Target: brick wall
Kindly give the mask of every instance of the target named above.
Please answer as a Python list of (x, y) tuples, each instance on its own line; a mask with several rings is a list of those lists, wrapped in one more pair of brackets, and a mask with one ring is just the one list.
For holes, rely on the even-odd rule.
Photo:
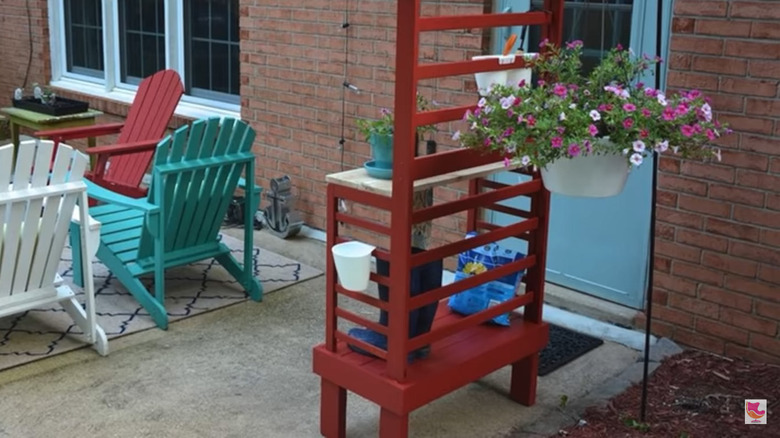
[[(258, 133), (258, 169), (261, 185), (269, 178), (289, 174), (300, 194), (300, 207), (308, 224), (320, 228), (325, 228), (325, 174), (360, 167), (370, 156), (369, 146), (355, 130), (355, 118), (379, 118), (379, 108), (392, 108), (394, 88), (396, 2), (383, 0), (339, 1), (316, 0), (297, 4), (278, 2), (243, 2), (242, 11), (242, 118), (251, 122)], [(426, 33), (420, 49), (421, 62), (459, 60), (482, 53), (482, 30)], [(473, 103), (475, 92), (474, 79), (465, 76), (421, 83), (421, 94), (446, 106)], [(483, 0), (423, 1), (423, 15), (481, 13), (485, 6)], [(345, 75), (348, 81), (361, 89), (360, 94), (346, 92), (345, 116), (341, 117)], [(442, 147), (447, 144), (453, 130), (447, 126), (441, 126), (437, 139)], [(439, 189), (437, 197), (455, 197), (461, 187)], [(435, 231), (441, 236), (458, 224), (451, 222)], [(345, 142), (343, 153), (339, 146), (343, 122)], [(345, 7), (348, 11), (350, 27), (346, 30), (341, 28), (346, 18)], [(377, 217), (377, 211), (363, 210), (367, 217)]]
[(705, 1), (677, 0), (675, 5), (669, 65), (669, 88), (698, 88), (711, 95), (718, 118), (730, 124), (736, 133), (722, 139), (723, 161), (711, 165), (664, 158), (660, 164), (657, 237), (656, 241), (654, 331), (688, 345), (731, 356), (740, 356), (763, 361), (780, 362), (780, 338), (777, 333), (780, 316), (780, 93), (780, 9), (775, 1)]
[(0, 36), (3, 40), (0, 44), (0, 57), (3, 73), (0, 77), (0, 105), (8, 106), (13, 95), (14, 89), (23, 86), (26, 77), (28, 88), (33, 83), (37, 82), (42, 84), (47, 83), (50, 76), (48, 27), (47, 0), (29, 0), (29, 20), (33, 27), (28, 26), (28, 11), (25, 0), (6, 0), (0, 3)]

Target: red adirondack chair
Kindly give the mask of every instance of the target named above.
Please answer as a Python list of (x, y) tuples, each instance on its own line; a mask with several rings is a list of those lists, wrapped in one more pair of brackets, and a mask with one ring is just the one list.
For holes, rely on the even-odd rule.
[(115, 144), (89, 148), (84, 152), (96, 157), (95, 166), (87, 176), (92, 181), (113, 191), (132, 197), (144, 197), (147, 189), (140, 187), (143, 177), (151, 162), (156, 146), (163, 137), (168, 124), (184, 91), (181, 79), (177, 72), (169, 69), (158, 72), (146, 78), (141, 82), (124, 123), (113, 123), (82, 127), (42, 131), (35, 132), (35, 136), (52, 139), (56, 144), (69, 140), (120, 133)]

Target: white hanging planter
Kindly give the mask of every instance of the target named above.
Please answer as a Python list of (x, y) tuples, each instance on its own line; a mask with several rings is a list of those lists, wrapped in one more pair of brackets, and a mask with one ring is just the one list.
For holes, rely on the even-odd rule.
[(375, 247), (358, 241), (350, 241), (334, 245), (331, 249), (334, 259), (335, 266), (338, 274), (339, 281), (344, 288), (351, 291), (364, 291), (368, 288), (371, 268), (371, 255)]
[(630, 170), (625, 156), (613, 155), (590, 155), (559, 159), (549, 164), (541, 170), (542, 179), (545, 186), (550, 192), (577, 197), (591, 197), (598, 198), (616, 196), (623, 191)]
[[(532, 68), (515, 69), (486, 72), (479, 72), (474, 74), (480, 96), (484, 96), (488, 94), (490, 87), (494, 84), (517, 86), (523, 80), (530, 85), (532, 76)], [(498, 64), (503, 65), (514, 63), (517, 55), (484, 55), (482, 56), (474, 56), (471, 60), (497, 59)], [(524, 55), (526, 62), (538, 57), (538, 53), (529, 53)]]

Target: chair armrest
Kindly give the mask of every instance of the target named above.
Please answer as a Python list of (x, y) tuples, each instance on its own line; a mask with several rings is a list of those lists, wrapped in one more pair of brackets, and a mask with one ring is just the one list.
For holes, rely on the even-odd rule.
[(109, 157), (117, 155), (123, 155), (146, 151), (154, 150), (157, 146), (160, 140), (147, 140), (137, 142), (114, 145), (108, 145), (91, 148), (87, 148), (84, 152), (91, 155), (96, 155), (97, 157), (93, 171), (93, 177), (97, 179), (102, 179)]
[(146, 201), (145, 199), (138, 199), (125, 196), (107, 189), (85, 179), (84, 181), (87, 186), (87, 195), (99, 201), (115, 204), (143, 211), (148, 215), (149, 214), (159, 213), (159, 207)]
[(42, 138), (49, 138), (56, 141), (61, 142), (66, 140), (100, 136), (105, 135), (119, 133), (125, 123), (111, 123), (109, 124), (104, 124), (70, 128), (49, 130), (37, 131), (33, 134), (35, 137)]

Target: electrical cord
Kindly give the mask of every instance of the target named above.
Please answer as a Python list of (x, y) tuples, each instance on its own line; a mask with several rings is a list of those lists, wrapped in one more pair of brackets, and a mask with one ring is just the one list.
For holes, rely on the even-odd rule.
[(26, 88), (29, 77), (33, 55), (33, 39), (32, 22), (31, 15), (30, 0), (26, 0), (26, 9), (28, 24), (28, 37), (29, 45), (28, 58), (26, 70), (22, 87), (22, 89)]

